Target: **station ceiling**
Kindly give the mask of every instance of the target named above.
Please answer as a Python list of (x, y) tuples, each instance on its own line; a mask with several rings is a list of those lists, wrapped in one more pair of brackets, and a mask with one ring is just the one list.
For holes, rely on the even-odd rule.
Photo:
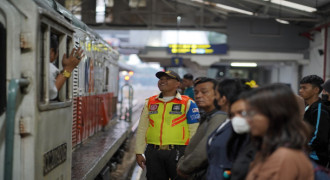
[[(76, 15), (81, 17), (81, 20), (94, 29), (99, 30), (111, 30), (115, 31), (130, 30), (195, 30), (214, 31), (226, 34), (229, 38), (227, 44), (229, 48), (229, 53), (222, 55), (210, 55), (206, 56), (194, 55), (184, 55), (182, 60), (183, 65), (195, 73), (205, 72), (208, 66), (221, 63), (248, 61), (261, 63), (265, 66), (284, 66), (292, 63), (305, 64), (309, 62), (309, 40), (313, 39), (312, 31), (319, 31), (324, 23), (328, 28), (330, 21), (330, 0), (69, 0), (58, 0), (59, 2)], [(158, 62), (164, 67), (171, 66), (171, 60), (174, 55), (166, 52), (165, 48), (161, 49), (154, 49), (151, 47), (146, 47), (143, 52), (139, 52), (139, 58), (145, 62)], [(291, 4), (300, 5), (301, 9), (293, 8)], [(148, 38), (139, 33), (140, 38)], [(289, 25), (280, 24), (285, 22), (289, 23)], [(322, 49), (322, 46), (316, 48)]]
[[(207, 30), (221, 32), (226, 32), (227, 24), (233, 17), (238, 17), (255, 18), (271, 20), (287, 21), (291, 24), (308, 28), (321, 24), (329, 22), (330, 8), (330, 0), (238, 0), (148, 0), (102, 0), (104, 5), (104, 18), (101, 22), (96, 20), (96, 16), (102, 15), (102, 11), (96, 11), (97, 1), (77, 0), (73, 1), (63, 0), (58, 1), (64, 3), (66, 7), (76, 14), (81, 15), (81, 19), (87, 24), (96, 29), (182, 29)], [(305, 6), (300, 9), (292, 8), (286, 4), (293, 4)], [(314, 9), (308, 11), (308, 7)]]

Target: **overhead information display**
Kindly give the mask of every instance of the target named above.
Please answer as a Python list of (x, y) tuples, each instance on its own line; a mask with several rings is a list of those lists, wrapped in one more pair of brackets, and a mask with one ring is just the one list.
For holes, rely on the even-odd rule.
[(169, 45), (167, 48), (167, 52), (171, 54), (202, 54), (200, 55), (207, 54), (226, 54), (228, 49), (227, 44), (185, 44), (169, 44)]

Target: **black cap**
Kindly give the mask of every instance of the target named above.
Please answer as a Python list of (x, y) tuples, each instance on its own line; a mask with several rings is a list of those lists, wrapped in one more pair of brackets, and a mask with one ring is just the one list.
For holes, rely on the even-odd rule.
[(166, 71), (167, 72), (160, 71), (156, 73), (156, 77), (160, 79), (162, 76), (166, 75), (170, 77), (171, 78), (175, 79), (179, 81), (181, 80), (180, 76), (176, 73), (170, 70)]
[(330, 93), (330, 79), (326, 81), (322, 86), (325, 91), (329, 93)]
[(189, 73), (185, 74), (183, 77), (184, 79), (193, 80), (193, 75)]

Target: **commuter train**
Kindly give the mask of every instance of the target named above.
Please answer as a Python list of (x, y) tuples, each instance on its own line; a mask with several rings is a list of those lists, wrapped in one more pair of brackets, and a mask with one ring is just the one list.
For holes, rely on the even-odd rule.
[[(0, 7), (0, 133), (0, 179), (71, 179), (72, 169), (72, 154), (78, 149), (83, 142), (111, 124), (111, 119), (115, 119), (118, 93), (119, 68), (118, 63), (119, 53), (113, 49), (96, 33), (76, 18), (67, 10), (53, 0), (0, 0)], [(80, 46), (83, 50), (85, 55), (78, 66), (58, 93), (58, 97), (54, 100), (49, 99), (49, 73), (51, 35), (56, 35), (59, 45), (59, 55), (55, 65), (62, 70), (61, 60), (64, 53), (70, 54), (72, 48)]]

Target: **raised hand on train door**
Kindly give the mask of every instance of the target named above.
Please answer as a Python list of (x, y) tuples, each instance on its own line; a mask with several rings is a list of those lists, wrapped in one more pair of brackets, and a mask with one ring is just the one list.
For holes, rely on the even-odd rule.
[(80, 47), (77, 49), (73, 48), (71, 52), (69, 57), (66, 56), (66, 54), (63, 55), (62, 62), (63, 69), (71, 73), (75, 67), (79, 64), (81, 59), (82, 59), (83, 55), (83, 51)]
[(71, 75), (71, 73), (75, 67), (79, 64), (81, 59), (83, 56), (83, 51), (80, 47), (77, 49), (72, 49), (72, 50), (69, 57), (66, 56), (66, 54), (63, 55), (62, 62), (63, 69), (60, 74), (56, 77), (55, 84), (56, 87), (58, 91), (62, 88), (63, 85), (66, 81)]

